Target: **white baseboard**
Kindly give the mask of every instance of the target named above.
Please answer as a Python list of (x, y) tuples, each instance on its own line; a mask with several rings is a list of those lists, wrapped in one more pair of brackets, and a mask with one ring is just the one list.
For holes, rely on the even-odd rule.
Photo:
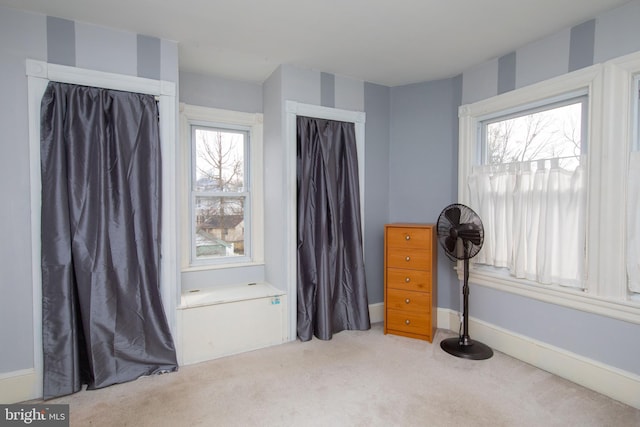
[(27, 369), (0, 374), (0, 403), (9, 404), (21, 402), (41, 398), (41, 394), (38, 394), (37, 377), (35, 369)]
[[(469, 322), (469, 335), (473, 338), (486, 344), (494, 349), (573, 382), (636, 408), (640, 409), (640, 376), (627, 372), (548, 344), (470, 317)], [(458, 331), (460, 322), (458, 313), (448, 309), (438, 309), (438, 328)]]

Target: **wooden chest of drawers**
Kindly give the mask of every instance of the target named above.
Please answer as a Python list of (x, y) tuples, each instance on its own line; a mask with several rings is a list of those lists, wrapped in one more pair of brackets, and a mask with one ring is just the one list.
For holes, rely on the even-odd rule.
[(437, 326), (437, 281), (436, 268), (437, 264), (436, 231), (434, 224), (395, 223), (385, 225), (384, 242), (384, 303), (385, 307), (384, 326), (384, 333), (399, 335), (426, 340), (432, 342)]

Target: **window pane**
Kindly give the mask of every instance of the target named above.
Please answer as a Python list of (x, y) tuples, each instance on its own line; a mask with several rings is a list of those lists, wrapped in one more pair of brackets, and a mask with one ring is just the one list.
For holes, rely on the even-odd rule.
[(196, 128), (194, 129), (195, 147), (195, 172), (194, 191), (241, 192), (245, 191), (245, 170), (244, 165), (246, 133), (212, 128)]
[(245, 221), (244, 217), (245, 197), (196, 197), (195, 204), (195, 259), (241, 256), (245, 255), (244, 238)]
[(582, 102), (577, 102), (572, 104), (491, 122), (485, 125), (485, 158), (486, 164), (500, 164), (518, 162), (524, 162), (547, 159), (560, 158), (562, 167), (571, 170), (575, 169), (579, 164), (583, 138), (582, 131)]

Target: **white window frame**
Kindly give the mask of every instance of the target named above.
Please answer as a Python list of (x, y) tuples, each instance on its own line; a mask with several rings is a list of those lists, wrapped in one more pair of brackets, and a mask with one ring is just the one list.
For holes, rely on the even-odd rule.
[[(190, 184), (189, 189), (191, 193), (189, 218), (190, 222), (190, 264), (195, 266), (211, 264), (246, 263), (252, 259), (251, 234), (251, 197), (252, 188), (250, 179), (251, 175), (250, 147), (251, 143), (250, 135), (251, 131), (250, 127), (223, 124), (203, 123), (190, 122), (190, 147), (191, 151), (190, 174)], [(206, 129), (214, 131), (236, 131), (243, 134), (243, 181), (245, 185), (244, 191), (240, 192), (204, 191), (195, 191), (193, 187), (195, 178), (196, 152), (194, 141), (196, 129)], [(209, 197), (213, 198), (228, 197), (241, 197), (245, 199), (243, 207), (243, 215), (245, 219), (244, 228), (244, 254), (240, 256), (224, 256), (197, 258), (196, 251), (197, 247), (195, 238), (196, 228), (195, 216), (196, 212), (196, 201), (197, 197)]]
[(471, 104), (459, 107), (459, 133), (458, 196), (461, 203), (468, 204), (470, 199), (467, 179), (476, 163), (481, 141), (479, 131), (480, 122), (493, 115), (500, 115), (539, 103), (544, 104), (552, 99), (574, 93), (586, 93), (588, 98), (587, 134), (589, 139), (587, 157), (587, 209), (586, 254), (587, 276), (584, 291), (557, 286), (543, 285), (479, 268), (471, 268), (469, 282), (547, 302), (640, 324), (640, 303), (629, 298), (626, 283), (624, 231), (625, 221), (626, 175), (631, 129), (633, 70), (640, 71), (640, 54), (617, 63), (599, 64)]
[(581, 124), (581, 132), (582, 136), (581, 147), (581, 153), (585, 154), (588, 150), (588, 95), (586, 89), (581, 91), (566, 93), (554, 98), (535, 102), (531, 104), (524, 105), (513, 111), (501, 112), (495, 115), (479, 118), (479, 128), (481, 141), (480, 148), (480, 164), (484, 165), (488, 165), (487, 134), (487, 127), (491, 124), (525, 116), (548, 111), (556, 108), (574, 104), (581, 104), (582, 111)]
[[(259, 113), (249, 113), (198, 106), (180, 103), (181, 153), (180, 187), (182, 191), (181, 216), (181, 263), (182, 271), (198, 271), (260, 264), (264, 264), (263, 236), (264, 232), (263, 207), (263, 115)], [(231, 257), (219, 257), (208, 259), (196, 259), (193, 250), (193, 239), (195, 228), (193, 210), (195, 200), (191, 189), (192, 167), (194, 163), (191, 139), (192, 125), (214, 128), (247, 131), (249, 138), (249, 147), (245, 154), (245, 160), (248, 160), (248, 168), (249, 208), (245, 218), (250, 223), (245, 225), (245, 256)]]

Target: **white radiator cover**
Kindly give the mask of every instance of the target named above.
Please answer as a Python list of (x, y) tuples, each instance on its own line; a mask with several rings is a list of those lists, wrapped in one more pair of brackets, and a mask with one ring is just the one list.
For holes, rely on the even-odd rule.
[(180, 344), (179, 358), (181, 365), (188, 365), (243, 352), (280, 344), (286, 341), (288, 328), (287, 319), (287, 298), (284, 292), (266, 283), (236, 285), (193, 292), (183, 295), (178, 314), (178, 324)]

